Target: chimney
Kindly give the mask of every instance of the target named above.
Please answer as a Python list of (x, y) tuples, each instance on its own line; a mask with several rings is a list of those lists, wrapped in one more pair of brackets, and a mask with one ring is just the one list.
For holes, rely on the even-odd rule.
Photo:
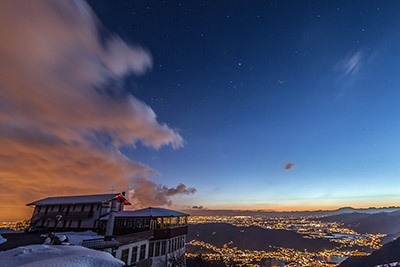
[(110, 241), (112, 238), (114, 226), (115, 214), (116, 210), (117, 200), (115, 197), (114, 199), (112, 199), (110, 211), (109, 217), (107, 223), (105, 235), (104, 241)]

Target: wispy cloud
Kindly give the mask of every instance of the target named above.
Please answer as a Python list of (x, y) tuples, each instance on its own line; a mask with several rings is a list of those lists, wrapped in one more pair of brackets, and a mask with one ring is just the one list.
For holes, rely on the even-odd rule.
[(341, 74), (348, 75), (353, 75), (357, 73), (360, 69), (362, 66), (362, 64), (364, 56), (361, 50), (360, 50), (347, 56), (338, 62), (335, 69), (343, 73)]
[(349, 54), (338, 62), (335, 66), (335, 70), (339, 75), (337, 79), (338, 84), (336, 85), (340, 88), (336, 96), (338, 99), (342, 98), (348, 89), (360, 78), (361, 71), (364, 67), (370, 60), (361, 49), (357, 51)]
[[(21, 207), (28, 201), (49, 195), (102, 192), (112, 184), (120, 188), (128, 186), (132, 181), (132, 177), (146, 177), (157, 174), (154, 170), (143, 164), (132, 161), (119, 151), (119, 146), (133, 146), (138, 142), (157, 149), (167, 144), (177, 149), (183, 145), (183, 139), (178, 133), (166, 125), (157, 121), (156, 115), (152, 109), (119, 86), (127, 75), (141, 75), (152, 69), (152, 57), (147, 50), (137, 45), (128, 44), (115, 35), (101, 36), (100, 32), (104, 32), (103, 26), (86, 3), (80, 0), (70, 1), (58, 1), (38, 0), (33, 4), (29, 1), (4, 0), (0, 2), (2, 12), (0, 19), (0, 132), (0, 221), (8, 216), (12, 219), (28, 215), (27, 209), (19, 213), (15, 206)], [(174, 188), (169, 194), (182, 189)], [(15, 200), (12, 204), (7, 204), (11, 198)]]

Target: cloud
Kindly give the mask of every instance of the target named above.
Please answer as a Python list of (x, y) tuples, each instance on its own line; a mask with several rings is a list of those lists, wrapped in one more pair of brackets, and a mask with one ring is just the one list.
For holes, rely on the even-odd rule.
[(293, 163), (289, 163), (285, 165), (284, 170), (288, 170), (286, 171), (290, 170), (295, 166), (297, 165)]
[(361, 67), (362, 66), (363, 56), (364, 58), (362, 51), (359, 50), (354, 53), (349, 55), (343, 59), (338, 62), (335, 69), (341, 72), (345, 75), (353, 75), (357, 73)]
[(181, 183), (180, 182), (176, 188), (167, 188), (165, 185), (163, 188), (164, 193), (165, 191), (166, 196), (172, 196), (180, 194), (193, 194), (197, 191), (196, 190), (195, 188), (188, 188), (183, 184)]
[(348, 55), (337, 63), (334, 69), (340, 74), (337, 80), (338, 84), (337, 85), (340, 89), (336, 96), (337, 100), (343, 97), (348, 89), (359, 79), (361, 69), (364, 68), (364, 65), (368, 65), (373, 58), (373, 56), (366, 56), (362, 49)]
[(203, 206), (192, 206), (191, 209), (196, 209), (200, 210), (204, 208)]
[[(129, 93), (121, 85), (127, 75), (141, 75), (152, 69), (152, 57), (147, 50), (137, 45), (128, 44), (119, 38), (106, 32), (100, 22), (86, 3), (80, 0), (64, 1), (38, 0), (33, 4), (29, 1), (4, 0), (0, 2), (0, 35), (3, 39), (0, 43), (0, 204), (0, 220), (21, 218), (29, 215), (29, 210), (19, 208), (27, 202), (51, 195), (104, 192), (111, 184), (121, 187), (128, 187), (134, 177), (149, 177), (158, 173), (146, 165), (132, 161), (119, 151), (120, 146), (134, 146), (138, 142), (156, 149), (168, 144), (176, 149), (183, 146), (183, 139), (176, 131), (157, 121), (156, 115), (152, 109)], [(177, 192), (187, 192), (181, 187), (177, 186)]]
[(133, 201), (132, 205), (136, 208), (148, 207), (153, 206), (169, 206), (172, 204), (171, 197), (177, 195), (190, 195), (196, 192), (196, 188), (187, 188), (185, 184), (180, 183), (176, 188), (169, 188), (164, 185), (158, 184), (148, 178), (138, 178), (134, 180), (132, 188), (129, 192), (130, 197)]

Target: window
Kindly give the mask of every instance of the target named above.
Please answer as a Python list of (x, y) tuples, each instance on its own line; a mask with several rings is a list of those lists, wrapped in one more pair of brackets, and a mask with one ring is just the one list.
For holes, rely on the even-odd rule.
[(162, 248), (161, 255), (165, 255), (166, 253), (166, 241), (162, 241), (162, 246), (161, 250)]
[(162, 225), (162, 218), (157, 218), (157, 223), (156, 228), (159, 229), (163, 227), (161, 227)]
[(83, 203), (81, 206), (81, 212), (83, 212), (85, 207), (85, 205)]
[(156, 258), (158, 256), (160, 256), (160, 242), (156, 242), (156, 249), (155, 254)]
[(70, 220), (69, 223), (69, 227), (70, 229), (73, 221), (74, 220)]
[(80, 228), (81, 226), (81, 222), (83, 221), (79, 220), (78, 223), (77, 228)]
[(141, 229), (143, 224), (143, 219), (141, 218), (137, 218), (139, 219), (135, 219), (135, 228), (137, 229)]
[(149, 256), (150, 258), (154, 256), (154, 242), (150, 242), (149, 249)]
[(171, 217), (171, 223), (172, 225), (176, 225), (177, 224), (177, 220), (178, 218), (177, 217), (173, 217), (172, 219)]
[(38, 209), (38, 213), (42, 212), (41, 211), (41, 208), (43, 207), (39, 206)]
[(131, 248), (133, 249), (132, 250), (131, 263), (132, 265), (137, 262), (137, 252), (138, 248), (139, 247), (135, 246)]
[(146, 255), (145, 256), (146, 252), (146, 245), (144, 244), (145, 245), (141, 245), (140, 248), (140, 260), (144, 260)]
[(144, 227), (147, 228), (150, 226), (150, 218), (145, 218), (144, 221)]
[(134, 226), (134, 224), (133, 219), (129, 219), (127, 220), (127, 224), (126, 228), (128, 231), (129, 232), (133, 232)]
[(121, 259), (127, 266), (128, 262), (129, 249), (123, 249), (121, 253)]
[(168, 227), (170, 225), (171, 221), (171, 219), (166, 217), (164, 217), (163, 220), (164, 227)]

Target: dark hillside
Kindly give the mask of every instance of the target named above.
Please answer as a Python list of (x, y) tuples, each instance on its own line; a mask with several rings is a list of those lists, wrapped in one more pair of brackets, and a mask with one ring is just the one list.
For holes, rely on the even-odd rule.
[(370, 256), (364, 257), (353, 257), (349, 258), (340, 264), (340, 267), (370, 267), (382, 264), (385, 264), (400, 261), (400, 239), (397, 239), (391, 242), (390, 242), (385, 245), (379, 250), (373, 252)]
[(324, 249), (331, 249), (338, 245), (336, 243), (321, 239), (306, 239), (301, 235), (294, 232), (283, 230), (274, 230), (264, 229), (257, 227), (238, 227), (228, 224), (219, 224), (211, 223), (205, 224), (189, 225), (188, 241), (193, 239), (209, 243), (218, 247), (222, 247), (223, 245), (232, 241), (231, 247), (237, 247), (242, 250), (246, 249), (253, 250), (273, 250), (273, 246), (289, 248), (293, 248), (298, 250), (302, 250), (306, 249), (310, 251), (314, 251)]
[(384, 213), (372, 214), (351, 213), (347, 214), (336, 215), (327, 217), (320, 220), (326, 221), (330, 221), (343, 222), (347, 227), (356, 231), (360, 233), (370, 233), (375, 234), (380, 233), (388, 235), (387, 241), (391, 240), (395, 237), (398, 237), (400, 230), (400, 216), (395, 213)]

